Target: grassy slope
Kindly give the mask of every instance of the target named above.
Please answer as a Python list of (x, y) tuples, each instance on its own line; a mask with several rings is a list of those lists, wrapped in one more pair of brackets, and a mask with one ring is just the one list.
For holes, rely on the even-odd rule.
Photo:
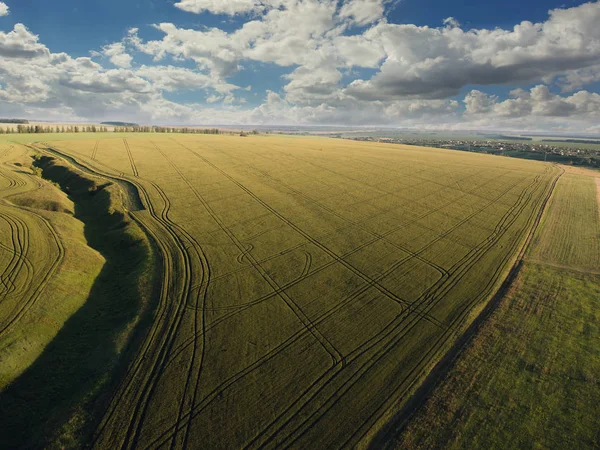
[(600, 440), (597, 418), (600, 412), (600, 349), (597, 344), (600, 336), (600, 276), (597, 272), (600, 240), (600, 221), (594, 178), (568, 174), (561, 179), (530, 253), (536, 260), (527, 262), (509, 294), (459, 358), (445, 378), (392, 446), (403, 448), (594, 448)]
[(33, 209), (52, 223), (65, 248), (65, 256), (59, 271), (47, 287), (40, 303), (25, 316), (0, 352), (3, 364), (3, 380), (12, 382), (0, 392), (0, 402), (3, 419), (0, 423), (0, 441), (9, 448), (40, 447), (44, 442), (58, 446), (77, 447), (102, 399), (97, 396), (119, 367), (119, 360), (131, 339), (150, 295), (153, 273), (150, 244), (140, 229), (123, 214), (116, 186), (108, 186), (100, 180), (83, 177), (64, 165), (47, 160), (41, 160), (45, 177), (59, 184), (71, 195), (67, 199), (56, 187), (46, 183), (42, 189), (12, 197), (13, 203), (45, 210)]

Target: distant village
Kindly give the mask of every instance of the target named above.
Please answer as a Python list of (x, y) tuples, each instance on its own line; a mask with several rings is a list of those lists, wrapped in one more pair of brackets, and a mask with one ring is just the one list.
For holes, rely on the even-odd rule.
[(506, 140), (471, 140), (449, 139), (401, 138), (377, 137), (351, 137), (352, 140), (422, 146), (492, 154), (504, 156), (555, 162), (566, 164), (581, 165), (600, 168), (600, 140), (596, 148), (582, 147), (577, 146), (577, 142), (567, 140), (554, 143), (536, 141)]

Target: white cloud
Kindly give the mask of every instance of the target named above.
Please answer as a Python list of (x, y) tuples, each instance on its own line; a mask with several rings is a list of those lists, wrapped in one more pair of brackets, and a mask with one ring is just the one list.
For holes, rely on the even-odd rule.
[(174, 6), (184, 11), (199, 14), (206, 12), (217, 14), (235, 15), (248, 13), (259, 14), (274, 10), (285, 10), (290, 11), (322, 5), (332, 6), (338, 19), (343, 20), (348, 20), (352, 23), (359, 25), (366, 25), (382, 18), (385, 10), (384, 3), (390, 0), (343, 0), (337, 8), (337, 2), (328, 0), (181, 0)]
[[(130, 39), (138, 50), (154, 56), (157, 61), (169, 54), (176, 58), (192, 59), (202, 68), (209, 70), (214, 78), (225, 78), (237, 72), (245, 60), (273, 63), (283, 67), (300, 66), (287, 76), (290, 81), (286, 89), (291, 100), (316, 103), (329, 97), (352, 96), (358, 100), (369, 101), (414, 98), (433, 99), (454, 96), (466, 85), (488, 85), (548, 80), (570, 73), (570, 78), (563, 83), (572, 87), (596, 77), (581, 71), (597, 63), (600, 57), (600, 3), (595, 2), (568, 9), (551, 10), (547, 22), (534, 24), (526, 21), (515, 26), (512, 30), (486, 29), (463, 30), (455, 18), (446, 18), (444, 27), (436, 28), (391, 24), (382, 19), (386, 2), (382, 0), (350, 0), (341, 3), (334, 0), (241, 0), (233, 1), (187, 0), (185, 10), (236, 13), (252, 11), (260, 15), (231, 33), (215, 28), (200, 31), (180, 28), (167, 22), (156, 27), (165, 34), (162, 40), (144, 42), (134, 33)], [(353, 67), (379, 68), (379, 72), (369, 79), (356, 79), (345, 86), (314, 76), (316, 85), (306, 85), (306, 73), (324, 71), (331, 75)], [(345, 35), (349, 20), (361, 24), (375, 23), (361, 34)]]
[(379, 73), (369, 80), (359, 80), (349, 86), (348, 93), (362, 99), (402, 98), (407, 96), (441, 98), (456, 95), (462, 87), (471, 84), (487, 85), (536, 81), (597, 64), (600, 53), (600, 3), (595, 2), (568, 9), (551, 10), (549, 19), (543, 23), (522, 22), (511, 30), (493, 29), (463, 30), (455, 26), (440, 28), (434, 28), (380, 23), (365, 33), (371, 40), (381, 42), (387, 55)]
[(233, 15), (258, 10), (263, 6), (263, 2), (255, 0), (182, 0), (175, 4), (176, 7), (185, 11), (198, 14), (205, 12), (209, 12), (215, 14), (222, 14)]
[(150, 80), (155, 88), (171, 92), (183, 90), (194, 90), (211, 88), (220, 93), (229, 93), (239, 87), (224, 82), (220, 79), (215, 79), (208, 75), (190, 69), (172, 66), (142, 66), (134, 72), (138, 76)]
[(339, 13), (340, 17), (352, 19), (350, 20), (359, 25), (367, 25), (383, 18), (385, 8), (383, 0), (348, 0), (342, 6)]
[[(60, 110), (63, 117), (101, 118), (108, 114), (133, 117), (157, 118), (163, 113), (168, 117), (183, 117), (184, 113), (189, 114), (191, 109), (176, 107), (174, 103), (164, 101), (161, 92), (186, 89), (222, 92), (228, 94), (238, 87), (193, 70), (169, 66), (151, 67), (143, 66), (135, 70), (123, 68), (107, 69), (90, 58), (74, 58), (64, 53), (53, 53), (33, 34), (21, 24), (16, 24), (11, 32), (0, 32), (0, 107), (4, 112), (14, 111), (16, 115), (39, 114), (37, 118), (45, 116), (38, 112), (46, 110), (53, 115)], [(113, 59), (126, 53), (124, 44), (119, 43), (104, 47), (103, 54)]]
[(460, 27), (460, 22), (456, 19), (455, 18), (450, 16), (443, 20), (443, 24), (449, 27)]
[(0, 17), (9, 15), (9, 8), (4, 2), (0, 2)]
[(103, 47), (103, 54), (109, 58), (111, 63), (119, 67), (126, 68), (130, 68), (133, 58), (132, 56), (126, 53), (125, 46), (124, 44), (119, 42), (120, 43), (114, 43), (107, 46)]
[(485, 115), (503, 118), (544, 117), (573, 118), (582, 118), (587, 121), (597, 120), (600, 116), (600, 95), (586, 91), (580, 91), (570, 96), (565, 97), (551, 93), (547, 86), (537, 85), (529, 91), (518, 89), (511, 91), (511, 98), (500, 102), (498, 97), (485, 94), (477, 90), (473, 90), (466, 96), (464, 101), (467, 115)]
[[(55, 117), (59, 110), (63, 117), (110, 118), (160, 123), (329, 124), (441, 127), (557, 127), (561, 126), (591, 130), (598, 125), (600, 102), (598, 94), (582, 90), (569, 96), (553, 94), (557, 86), (570, 93), (600, 79), (600, 2), (595, 2), (572, 8), (551, 11), (547, 21), (536, 24), (524, 21), (510, 30), (462, 29), (457, 19), (448, 17), (440, 28), (390, 24), (385, 18), (386, 0), (181, 0), (175, 5), (186, 12), (236, 15), (245, 14), (242, 26), (230, 32), (218, 28), (186, 29), (167, 22), (154, 27), (163, 34), (160, 39), (144, 41), (136, 27), (129, 30), (123, 40), (91, 53), (102, 65), (89, 58), (75, 58), (63, 53), (53, 53), (21, 23), (11, 31), (0, 33), (0, 108), (7, 113), (28, 117), (46, 111)], [(279, 92), (267, 91), (261, 105), (248, 108), (244, 98), (233, 94), (242, 89), (228, 81), (240, 69), (251, 70), (253, 61), (289, 68)], [(485, 93), (484, 86), (467, 94), (462, 104), (452, 99), (464, 86), (506, 84), (517, 86), (523, 82), (543, 83), (529, 90), (514, 89), (507, 100)], [(181, 105), (166, 99), (165, 93), (195, 91), (205, 102)], [(136, 51), (153, 56), (155, 64), (133, 65)], [(194, 68), (176, 66), (182, 60), (194, 61)]]
[(570, 71), (558, 78), (558, 84), (560, 85), (563, 92), (570, 92), (581, 88), (586, 85), (600, 81), (600, 64), (589, 67)]
[(488, 95), (478, 90), (473, 90), (467, 94), (464, 100), (465, 105), (467, 113), (472, 114), (486, 113), (490, 111), (497, 101), (498, 97), (494, 96)]
[(33, 34), (22, 24), (16, 24), (13, 30), (7, 33), (0, 31), (0, 57), (15, 58), (41, 58), (48, 57), (50, 53), (46, 47), (38, 42), (38, 36)]

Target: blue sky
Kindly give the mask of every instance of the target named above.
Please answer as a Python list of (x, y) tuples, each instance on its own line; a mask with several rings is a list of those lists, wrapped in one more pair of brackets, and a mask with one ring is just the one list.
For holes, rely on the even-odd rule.
[(0, 114), (52, 120), (132, 120), (145, 123), (210, 124), (314, 124), (368, 126), (377, 125), (426, 128), (481, 128), (569, 130), (600, 134), (600, 26), (600, 3), (579, 1), (381, 0), (124, 0), (84, 1), (4, 0), (0, 2)]
[[(191, 14), (174, 7), (176, 0), (107, 0), (101, 1), (87, 0), (58, 0), (50, 6), (46, 0), (8, 0), (11, 12), (10, 20), (3, 20), (2, 28), (6, 28), (6, 22), (23, 23), (42, 38), (43, 42), (54, 52), (62, 51), (79, 56), (87, 56), (91, 50), (122, 39), (128, 29), (138, 27), (146, 38), (155, 38), (159, 36), (151, 27), (152, 23), (171, 22), (183, 28), (217, 27), (230, 30), (240, 27), (247, 17), (230, 17), (226, 15), (217, 15), (206, 12), (201, 14)], [(468, 28), (509, 28), (524, 20), (540, 22), (547, 18), (549, 9), (576, 6), (586, 2), (582, 1), (546, 0), (507, 0), (502, 2), (474, 0), (455, 1), (433, 0), (402, 0), (395, 2), (390, 2), (386, 16), (391, 23), (423, 25), (434, 27), (440, 26), (445, 18), (454, 17)]]

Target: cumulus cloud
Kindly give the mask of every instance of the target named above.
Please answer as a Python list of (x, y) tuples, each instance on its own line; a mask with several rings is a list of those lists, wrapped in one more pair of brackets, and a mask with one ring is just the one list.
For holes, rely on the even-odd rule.
[(124, 68), (130, 68), (133, 58), (132, 56), (126, 53), (125, 46), (123, 43), (114, 43), (107, 46), (103, 47), (103, 54), (109, 58), (110, 62), (116, 66)]
[(103, 48), (103, 55), (119, 68), (109, 70), (88, 57), (74, 58), (65, 53), (53, 53), (31, 32), (23, 24), (16, 24), (11, 32), (0, 32), (0, 108), (7, 113), (12, 111), (15, 115), (28, 116), (47, 110), (53, 116), (59, 110), (64, 118), (101, 118), (108, 114), (115, 114), (121, 117), (145, 117), (149, 120), (159, 118), (162, 113), (168, 118), (181, 117), (190, 113), (191, 109), (179, 107), (163, 98), (163, 92), (171, 92), (186, 89), (223, 93), (229, 95), (237, 86), (213, 78), (208, 74), (185, 68), (169, 66), (143, 66), (131, 70), (131, 58), (122, 59), (126, 49), (123, 43), (112, 44)]
[[(137, 50), (152, 55), (158, 61), (167, 55), (194, 60), (200, 67), (209, 70), (214, 78), (225, 78), (235, 74), (246, 60), (272, 63), (285, 67), (298, 66), (286, 77), (289, 81), (286, 91), (293, 101), (314, 103), (329, 97), (350, 96), (360, 101), (384, 101), (407, 99), (442, 99), (457, 95), (464, 86), (503, 84), (550, 80), (558, 76), (566, 76), (563, 85), (576, 88), (597, 77), (598, 70), (590, 74), (587, 68), (597, 65), (600, 54), (600, 3), (595, 2), (568, 9), (550, 10), (548, 20), (541, 23), (522, 22), (511, 29), (482, 29), (464, 30), (455, 18), (447, 18), (441, 28), (410, 25), (398, 25), (382, 20), (386, 2), (382, 0), (349, 0), (342, 2), (331, 0), (236, 0), (232, 1), (188, 0), (179, 3), (178, 7), (194, 12), (210, 11), (231, 14), (254, 11), (259, 17), (245, 22), (241, 28), (229, 33), (217, 28), (198, 30), (182, 29), (171, 23), (156, 25), (164, 34), (163, 39), (144, 42), (135, 33), (130, 37)], [(344, 87), (339, 84), (338, 70), (354, 67), (378, 68), (378, 72), (369, 79), (355, 79)], [(372, 25), (359, 34), (346, 35), (350, 23)], [(328, 73), (329, 77), (324, 83), (323, 77), (313, 76), (316, 85), (306, 85), (307, 72)]]
[(381, 42), (387, 55), (379, 73), (369, 80), (358, 80), (350, 86), (348, 92), (358, 98), (367, 99), (414, 96), (433, 98), (442, 98), (458, 94), (461, 88), (470, 84), (487, 85), (535, 81), (596, 64), (600, 56), (600, 3), (595, 2), (568, 9), (558, 9), (550, 11), (550, 17), (546, 22), (534, 24), (525, 20), (511, 30), (493, 29), (464, 30), (456, 26), (434, 28), (381, 23), (367, 31), (366, 35), (372, 40)]
[[(5, 111), (63, 111), (64, 116), (93, 118), (108, 114), (132, 120), (189, 123), (325, 124), (472, 127), (492, 127), (538, 123), (553, 127), (560, 123), (592, 129), (598, 121), (598, 95), (581, 89), (600, 79), (600, 1), (572, 8), (551, 10), (547, 20), (540, 23), (522, 22), (510, 29), (464, 29), (456, 18), (449, 17), (436, 27), (389, 23), (385, 18), (386, 0), (179, 0), (174, 6), (189, 13), (243, 15), (243, 24), (232, 32), (218, 28), (186, 29), (169, 22), (153, 25), (162, 35), (156, 40), (144, 40), (139, 29), (131, 28), (121, 42), (110, 44), (91, 54), (106, 67), (89, 58), (75, 58), (63, 53), (53, 53), (24, 25), (16, 24), (12, 31), (0, 32), (0, 106)], [(253, 61), (288, 68), (279, 91), (267, 91), (263, 103), (249, 108), (236, 94), (240, 88), (229, 81), (239, 70), (253, 70)], [(517, 86), (522, 83), (539, 83), (530, 90), (514, 89), (506, 100), (486, 93), (485, 86), (500, 84)], [(203, 102), (180, 104), (167, 100), (164, 93), (196, 91)], [(139, 52), (153, 57), (154, 63), (140, 66), (132, 63)], [(468, 85), (478, 85), (459, 102), (453, 99)], [(194, 63), (193, 68), (176, 65), (183, 60)], [(553, 93), (561, 87), (563, 95)]]
[(359, 25), (364, 25), (375, 22), (383, 17), (385, 8), (384, 7), (383, 0), (349, 0), (343, 4), (339, 12), (340, 17), (352, 19), (351, 20)]
[(22, 24), (16, 24), (11, 32), (5, 33), (0, 31), (0, 57), (29, 59), (30, 58), (41, 58), (48, 57), (50, 53), (46, 47), (38, 42), (40, 38), (33, 34)]
[[(176, 58), (191, 59), (201, 68), (210, 71), (213, 78), (226, 78), (238, 71), (245, 60), (276, 64), (285, 67), (300, 66), (301, 70), (295, 71), (288, 76), (290, 83), (289, 92), (304, 81), (295, 78), (305, 76), (306, 71), (325, 71), (336, 74), (338, 68), (365, 67), (376, 68), (385, 55), (381, 44), (373, 41), (364, 35), (347, 36), (343, 34), (349, 22), (357, 20), (363, 23), (367, 20), (364, 15), (358, 17), (357, 5), (382, 5), (382, 1), (356, 0), (339, 6), (336, 0), (283, 0), (279, 2), (254, 2), (254, 6), (264, 8), (265, 13), (257, 19), (248, 21), (236, 31), (229, 33), (217, 28), (201, 30), (182, 29), (171, 23), (163, 23), (155, 26), (165, 34), (161, 40), (143, 41), (134, 30), (127, 40), (136, 50), (153, 56), (157, 62), (169, 55)], [(229, 7), (238, 3), (218, 2), (221, 8)], [(379, 12), (375, 15), (369, 13), (370, 20), (380, 16), (381, 9), (375, 8)], [(205, 7), (210, 4), (203, 1), (192, 3)], [(314, 90), (322, 92), (324, 86), (322, 82), (320, 87), (315, 86)], [(339, 88), (335, 83), (328, 83), (331, 90)]]
[(569, 71), (563, 75), (559, 76), (557, 81), (563, 92), (570, 92), (581, 88), (586, 85), (600, 81), (600, 64), (589, 67), (570, 71)]
[(338, 20), (347, 20), (353, 24), (364, 25), (375, 22), (383, 17), (385, 9), (384, 4), (391, 0), (343, 0), (338, 6), (336, 1), (328, 0), (181, 0), (174, 6), (184, 11), (199, 14), (206, 12), (217, 14), (236, 15), (250, 13), (258, 14), (273, 10), (292, 10), (307, 6), (314, 6), (320, 4), (335, 8), (334, 12)]
[(144, 66), (135, 71), (136, 75), (151, 81), (154, 87), (158, 89), (170, 92), (185, 90), (193, 90), (210, 88), (222, 94), (228, 94), (239, 87), (226, 83), (219, 79), (214, 79), (209, 75), (185, 68), (172, 66)]
[(500, 102), (497, 96), (489, 95), (477, 90), (469, 92), (464, 100), (467, 115), (487, 115), (504, 118), (546, 117), (575, 118), (582, 115), (587, 120), (594, 120), (600, 117), (600, 95), (586, 91), (580, 91), (570, 96), (562, 96), (551, 93), (548, 87), (543, 85), (537, 85), (530, 90), (516, 89), (510, 92), (510, 98)]
[(7, 16), (9, 13), (9, 8), (4, 2), (0, 2), (0, 17), (5, 16)]
[(182, 0), (174, 5), (184, 11), (199, 14), (205, 12), (209, 12), (215, 14), (223, 14), (232, 15), (254, 11), (262, 7), (263, 7), (263, 2), (252, 0)]

